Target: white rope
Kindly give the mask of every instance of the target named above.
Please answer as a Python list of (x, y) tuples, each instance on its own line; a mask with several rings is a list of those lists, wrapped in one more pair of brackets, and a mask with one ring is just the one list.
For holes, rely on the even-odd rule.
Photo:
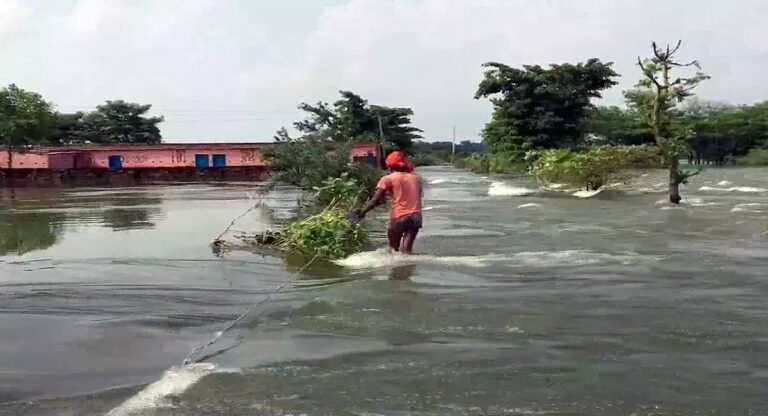
[(296, 276), (302, 272), (320, 256), (317, 254), (297, 271), (290, 276), (290, 281), (279, 285), (274, 291), (258, 302), (252, 305), (245, 311), (221, 330), (215, 333), (211, 339), (204, 344), (193, 349), (187, 356), (182, 363), (182, 365), (187, 365), (199, 362), (201, 360), (193, 360), (196, 356), (214, 344), (228, 331), (248, 315), (255, 309), (273, 298), (273, 296), (285, 288), (292, 285), (292, 281)]

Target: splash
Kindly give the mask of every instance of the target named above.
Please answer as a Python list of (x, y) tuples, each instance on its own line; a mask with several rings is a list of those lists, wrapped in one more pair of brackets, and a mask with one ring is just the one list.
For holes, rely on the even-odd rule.
[(337, 264), (352, 269), (371, 269), (393, 267), (406, 265), (427, 264), (470, 267), (485, 267), (492, 263), (509, 260), (509, 257), (498, 255), (468, 256), (443, 256), (421, 255), (406, 255), (396, 252), (390, 252), (384, 248), (376, 251), (365, 252), (354, 254), (344, 259), (334, 261)]
[(532, 189), (521, 187), (517, 187), (511, 186), (503, 182), (492, 182), (489, 188), (488, 193), (489, 196), (524, 196), (532, 194), (538, 192)]
[(180, 368), (176, 367), (167, 370), (160, 379), (150, 384), (135, 395), (128, 399), (119, 406), (110, 411), (106, 416), (123, 416), (140, 415), (144, 413), (149, 409), (166, 408), (173, 407), (166, 399), (166, 397), (180, 395), (205, 376), (216, 372), (216, 365), (208, 363), (199, 363), (197, 364), (187, 365)]
[(537, 203), (525, 203), (527, 204), (522, 204), (517, 206), (516, 209), (533, 208), (537, 207), (541, 207), (541, 205)]
[(722, 181), (721, 181), (716, 185), (721, 186), (731, 186), (733, 183), (730, 181), (724, 180)]
[(606, 263), (613, 263), (628, 264), (636, 261), (647, 260), (649, 256), (643, 256), (636, 253), (622, 253), (614, 254), (580, 250), (525, 252), (514, 253), (510, 255), (491, 254), (479, 256), (442, 256), (420, 255), (405, 255), (398, 253), (390, 253), (383, 249), (378, 251), (358, 253), (344, 259), (335, 261), (339, 265), (353, 269), (375, 269), (411, 265), (426, 264), (482, 268), (493, 264), (504, 263), (514, 266), (539, 268), (556, 267), (565, 267)]

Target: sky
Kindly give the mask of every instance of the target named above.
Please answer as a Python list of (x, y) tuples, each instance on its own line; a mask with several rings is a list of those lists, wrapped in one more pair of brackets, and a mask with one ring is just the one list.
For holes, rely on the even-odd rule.
[(603, 104), (622, 104), (621, 92), (638, 81), (637, 55), (648, 56), (651, 42), (672, 43), (682, 39), (681, 60), (697, 59), (712, 78), (697, 90), (701, 99), (747, 104), (768, 99), (768, 0), (216, 0), (0, 0), (0, 85), (14, 84), (40, 93), (62, 112), (88, 111), (107, 100), (119, 99), (153, 105), (153, 113), (166, 117), (160, 128), (167, 142), (220, 142), (271, 141), (275, 131), (302, 117), (296, 107), (300, 102), (335, 101), (339, 90), (351, 90), (375, 104), (413, 108), (413, 124), (423, 130), (426, 140), (450, 140), (454, 125), (458, 140), (479, 140), (481, 130), (490, 117), (491, 104), (473, 97), (482, 75), (484, 62), (495, 61), (513, 66), (584, 61), (595, 56), (613, 65), (621, 76), (618, 86), (604, 93)]

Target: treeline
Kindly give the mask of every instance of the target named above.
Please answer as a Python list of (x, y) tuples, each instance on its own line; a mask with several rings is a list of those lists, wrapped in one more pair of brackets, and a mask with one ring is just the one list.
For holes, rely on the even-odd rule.
[[(768, 101), (752, 105), (735, 105), (691, 99), (682, 106), (671, 110), (680, 130), (688, 132), (690, 136), (688, 141), (691, 160), (719, 164), (727, 162), (729, 158), (745, 156), (753, 149), (765, 147), (768, 136)], [(613, 106), (596, 107), (591, 114), (585, 131), (591, 135), (586, 139), (594, 144), (623, 145), (633, 145), (654, 144), (655, 140), (651, 127), (644, 122), (642, 113), (631, 106), (624, 108)]]
[(698, 172), (680, 169), (679, 161), (686, 158), (693, 164), (709, 163), (722, 164), (734, 157), (748, 155), (756, 150), (762, 157), (768, 137), (768, 102), (745, 106), (724, 105), (695, 100), (693, 90), (708, 78), (697, 61), (680, 61), (676, 58), (682, 43), (662, 48), (653, 42), (651, 55), (645, 59), (638, 57), (640, 79), (633, 89), (625, 91), (626, 108), (592, 106), (592, 100), (601, 98), (602, 92), (616, 85), (617, 74), (610, 64), (595, 58), (576, 64), (557, 64), (546, 67), (531, 65), (515, 68), (497, 62), (485, 63), (486, 71), (474, 97), (488, 99), (493, 105), (493, 112), (482, 133), (487, 152), (461, 162), (472, 170), (502, 172), (524, 169), (544, 180), (554, 177), (567, 183), (596, 189), (622, 167), (642, 161), (669, 169), (669, 198), (672, 203), (680, 203), (679, 185)]
[(463, 140), (455, 144), (450, 141), (424, 142), (414, 142), (411, 151), (415, 166), (426, 166), (453, 163), (457, 160), (465, 158), (472, 154), (479, 153), (484, 151), (484, 147), (482, 143), (474, 142), (467, 140)]
[(125, 144), (159, 143), (163, 140), (158, 125), (164, 118), (146, 116), (152, 106), (126, 102), (121, 100), (109, 101), (90, 112), (63, 113), (56, 111), (55, 105), (47, 101), (38, 93), (25, 90), (12, 84), (0, 90), (0, 141), (9, 155), (8, 162), (11, 167), (13, 151), (22, 151), (30, 146), (50, 145), (83, 144), (87, 143), (100, 144), (120, 143)]

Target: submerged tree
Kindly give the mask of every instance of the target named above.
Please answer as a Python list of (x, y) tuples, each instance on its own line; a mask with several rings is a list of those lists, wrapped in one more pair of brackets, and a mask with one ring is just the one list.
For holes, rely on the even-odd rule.
[(616, 84), (614, 80), (618, 75), (611, 67), (613, 63), (604, 63), (594, 57), (585, 63), (552, 65), (547, 68), (536, 65), (527, 65), (520, 69), (493, 62), (484, 64), (486, 71), (475, 95), (476, 99), (489, 98), (494, 107), (492, 118), (483, 131), (484, 144), (492, 152), (511, 152), (521, 155), (530, 150), (578, 146), (584, 135), (583, 124), (592, 107), (591, 99), (600, 98), (602, 91)]
[[(676, 205), (681, 201), (679, 185), (684, 182), (693, 174), (679, 169), (679, 160), (687, 151), (691, 134), (675, 123), (676, 114), (675, 107), (692, 95), (692, 90), (709, 77), (702, 72), (698, 61), (683, 63), (676, 60), (675, 56), (681, 45), (681, 40), (673, 49), (668, 44), (665, 49), (658, 47), (656, 43), (652, 42), (653, 56), (644, 60), (639, 57), (637, 62), (643, 73), (643, 77), (637, 84), (635, 89), (625, 93), (627, 100), (641, 110), (652, 130), (656, 142), (663, 154), (665, 163), (669, 170), (669, 200)], [(672, 69), (681, 67), (694, 67), (698, 70), (691, 76), (672, 79)]]

